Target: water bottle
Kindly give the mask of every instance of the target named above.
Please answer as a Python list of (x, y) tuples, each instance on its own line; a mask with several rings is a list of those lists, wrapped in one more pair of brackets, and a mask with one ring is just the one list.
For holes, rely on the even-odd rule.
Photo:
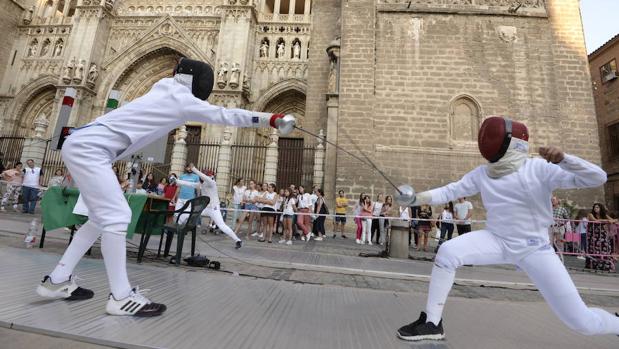
[(26, 248), (32, 248), (34, 245), (36, 241), (36, 236), (35, 236), (39, 228), (38, 220), (37, 219), (33, 219), (30, 224), (30, 226), (28, 231), (25, 237), (24, 242), (26, 246)]

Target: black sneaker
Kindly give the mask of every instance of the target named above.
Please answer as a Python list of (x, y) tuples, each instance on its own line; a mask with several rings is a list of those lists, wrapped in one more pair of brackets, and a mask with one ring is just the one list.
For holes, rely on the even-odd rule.
[(438, 327), (431, 322), (427, 322), (427, 316), (425, 312), (421, 312), (419, 319), (408, 325), (401, 327), (397, 332), (397, 336), (401, 339), (409, 341), (430, 340), (441, 340), (445, 338), (441, 319)]
[(236, 242), (235, 245), (235, 249), (240, 249), (242, 246), (242, 241), (240, 240)]
[(336, 234), (333, 234), (332, 238), (335, 239), (336, 239)]

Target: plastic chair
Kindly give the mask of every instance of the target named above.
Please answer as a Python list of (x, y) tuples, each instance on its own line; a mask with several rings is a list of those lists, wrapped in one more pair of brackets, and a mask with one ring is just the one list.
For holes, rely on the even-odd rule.
[[(206, 196), (201, 196), (187, 201), (180, 209), (173, 212), (174, 214), (178, 214), (175, 222), (171, 224), (167, 224), (163, 226), (158, 251), (158, 256), (160, 255), (162, 242), (164, 233), (166, 236), (166, 243), (164, 257), (167, 257), (174, 235), (177, 235), (176, 265), (180, 264), (184, 239), (185, 235), (189, 232), (192, 232), (191, 256), (195, 255), (196, 229), (202, 212), (210, 202), (210, 198)], [(146, 235), (143, 242), (140, 247), (141, 255), (146, 248), (149, 239), (152, 232), (150, 230), (145, 232)]]

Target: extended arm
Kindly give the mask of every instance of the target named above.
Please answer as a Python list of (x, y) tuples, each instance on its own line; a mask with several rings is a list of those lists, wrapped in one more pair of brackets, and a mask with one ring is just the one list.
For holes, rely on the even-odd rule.
[(476, 179), (479, 174), (479, 171), (483, 171), (484, 167), (479, 167), (464, 175), (462, 179), (456, 182), (451, 183), (445, 186), (441, 187), (417, 194), (416, 199), (413, 203), (415, 206), (427, 204), (432, 205), (440, 205), (455, 200), (460, 197), (468, 197), (477, 194), (479, 190)]
[(192, 187), (197, 189), (200, 187), (200, 183), (198, 182), (193, 182), (182, 180), (176, 180), (176, 184), (179, 186), (183, 186)]

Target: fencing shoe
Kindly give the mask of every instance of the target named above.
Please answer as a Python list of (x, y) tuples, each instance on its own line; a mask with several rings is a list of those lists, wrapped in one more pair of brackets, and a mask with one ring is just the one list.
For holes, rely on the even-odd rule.
[(441, 340), (445, 337), (441, 320), (438, 326), (431, 322), (426, 322), (427, 316), (425, 312), (421, 312), (419, 319), (408, 325), (401, 327), (397, 332), (397, 336), (402, 339), (408, 341), (431, 340)]
[(136, 286), (132, 291), (128, 297), (117, 301), (112, 294), (109, 295), (109, 299), (106, 308), (106, 312), (111, 315), (128, 315), (140, 317), (152, 317), (161, 315), (167, 308), (164, 304), (154, 303), (140, 293), (140, 291)]
[(56, 284), (52, 283), (51, 276), (46, 275), (36, 290), (37, 294), (43, 297), (53, 299), (78, 300), (83, 300), (92, 298), (95, 293), (91, 290), (82, 288), (77, 285), (75, 281), (75, 277), (70, 276), (68, 281)]

